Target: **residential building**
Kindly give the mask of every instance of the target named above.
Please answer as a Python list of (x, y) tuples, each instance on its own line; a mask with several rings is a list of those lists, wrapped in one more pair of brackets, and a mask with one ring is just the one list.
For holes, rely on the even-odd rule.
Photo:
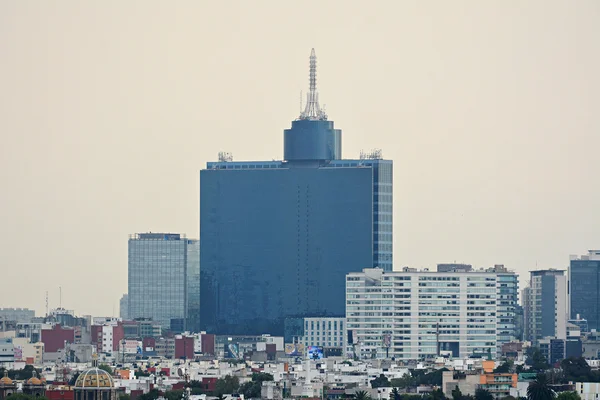
[(546, 270), (531, 271), (530, 285), (528, 290), (524, 291), (523, 303), (524, 307), (525, 331), (525, 340), (531, 341), (536, 346), (539, 340), (547, 337), (549, 338), (566, 339), (566, 327), (568, 310), (567, 303), (567, 281), (563, 270), (550, 269)]
[(508, 343), (516, 339), (520, 339), (518, 332), (517, 310), (518, 304), (518, 276), (513, 272), (508, 270), (502, 265), (494, 265), (494, 271), (497, 275), (497, 321), (498, 349), (500, 353), (502, 343)]
[(578, 315), (581, 318), (587, 320), (588, 328), (600, 331), (600, 250), (589, 250), (588, 254), (579, 257), (571, 255), (569, 271), (570, 314), (570, 318), (574, 318)]
[(11, 363), (15, 361), (14, 354), (14, 349), (13, 338), (2, 338), (0, 341), (0, 365), (7, 363)]
[(582, 400), (597, 400), (600, 396), (600, 383), (592, 382), (575, 382), (575, 390), (581, 399)]
[(341, 130), (337, 129), (318, 104), (316, 89), (316, 57), (313, 51), (310, 61), (310, 88), (306, 108), (284, 133), (284, 156), (282, 161), (233, 162), (230, 154), (220, 153), (218, 162), (209, 162), (204, 170), (200, 171), (200, 189), (201, 329), (210, 333), (227, 334), (284, 334), (284, 320), (289, 317), (344, 317), (344, 278), (347, 273), (360, 270), (366, 266), (377, 266), (392, 271), (392, 244), (393, 162), (382, 158), (380, 150), (362, 155), (356, 159), (342, 159)]
[(146, 318), (156, 321), (165, 329), (180, 330), (185, 327), (185, 321), (187, 317), (188, 293), (188, 256), (191, 251), (194, 255), (191, 261), (195, 263), (198, 259), (190, 248), (197, 246), (197, 241), (188, 239), (183, 235), (176, 233), (141, 233), (129, 236), (128, 271), (128, 316), (133, 319)]
[(395, 272), (385, 272), (380, 269), (365, 269), (361, 272), (347, 274), (346, 282), (346, 309), (347, 329), (352, 332), (353, 351), (359, 358), (374, 358), (393, 357), (397, 360), (412, 360), (445, 355), (464, 357), (476, 355), (493, 357), (498, 353), (503, 343), (498, 338), (512, 336), (503, 332), (511, 330), (511, 324), (501, 322), (503, 318), (510, 319), (512, 310), (499, 300), (508, 300), (502, 296), (508, 295), (503, 277), (511, 272), (497, 266), (486, 270), (441, 272), (408, 268)]
[(498, 399), (504, 398), (510, 395), (510, 391), (517, 388), (518, 375), (511, 373), (494, 373), (493, 371), (495, 364), (493, 361), (483, 361), (483, 371), (470, 371), (466, 373), (459, 371), (444, 371), (442, 374), (442, 390), (446, 397), (452, 397), (452, 390), (458, 387), (464, 396), (474, 396), (477, 389), (482, 389), (486, 390)]

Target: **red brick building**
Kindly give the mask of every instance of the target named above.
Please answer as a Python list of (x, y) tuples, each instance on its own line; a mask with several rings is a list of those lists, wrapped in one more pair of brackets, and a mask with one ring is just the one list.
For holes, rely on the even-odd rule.
[(65, 342), (74, 343), (75, 339), (75, 333), (73, 328), (63, 328), (60, 324), (56, 324), (52, 329), (42, 329), (41, 334), (41, 340), (45, 345), (44, 351), (49, 353), (53, 353), (65, 348)]

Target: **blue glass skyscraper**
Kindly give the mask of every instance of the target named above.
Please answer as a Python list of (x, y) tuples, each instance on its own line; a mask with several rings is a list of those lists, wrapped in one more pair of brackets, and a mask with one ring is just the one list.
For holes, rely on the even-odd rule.
[(284, 161), (235, 162), (222, 154), (218, 162), (210, 162), (200, 173), (200, 327), (208, 332), (223, 334), (283, 334), (284, 320), (291, 317), (345, 316), (345, 274), (376, 266), (392, 271), (392, 160), (382, 160), (380, 151), (362, 155), (359, 159), (345, 160), (341, 158), (341, 132), (319, 106), (316, 88), (316, 58), (313, 50), (310, 61), (310, 89), (305, 110), (284, 133)]

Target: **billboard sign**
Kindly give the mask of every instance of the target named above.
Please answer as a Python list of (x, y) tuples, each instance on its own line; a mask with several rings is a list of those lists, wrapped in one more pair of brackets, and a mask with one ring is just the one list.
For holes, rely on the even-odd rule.
[(289, 343), (285, 344), (285, 354), (289, 356), (300, 356), (304, 355), (304, 344), (300, 343)]
[(315, 360), (322, 359), (324, 358), (323, 347), (319, 346), (308, 346), (307, 349), (307, 358)]

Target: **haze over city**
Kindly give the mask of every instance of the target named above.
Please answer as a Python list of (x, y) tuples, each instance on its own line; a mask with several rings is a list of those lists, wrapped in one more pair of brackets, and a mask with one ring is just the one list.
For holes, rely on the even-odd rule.
[(596, 183), (600, 98), (599, 4), (595, 2), (527, 1), (517, 7), (501, 2), (380, 2), (366, 7), (364, 2), (255, 2), (232, 5), (215, 2), (75, 2), (41, 3), (10, 1), (0, 3), (0, 131), (3, 139), (0, 148), (0, 249), (2, 256), (1, 306), (30, 307), (42, 315), (48, 290), (51, 308), (58, 306), (60, 286), (63, 306), (79, 313), (118, 315), (119, 297), (127, 291), (127, 238), (133, 232), (179, 232), (199, 238), (199, 171), (221, 151), (232, 152), (234, 160), (267, 160), (283, 158), (282, 133), (299, 114), (301, 90), (306, 94), (308, 55), (314, 46), (318, 55), (318, 88), (330, 118), (344, 132), (343, 157), (356, 158), (361, 150), (380, 148), (385, 158), (394, 160), (394, 267), (431, 267), (444, 262), (465, 262), (480, 268), (500, 263), (520, 274), (523, 288), (532, 268), (567, 268), (570, 255), (600, 247), (600, 189)]

